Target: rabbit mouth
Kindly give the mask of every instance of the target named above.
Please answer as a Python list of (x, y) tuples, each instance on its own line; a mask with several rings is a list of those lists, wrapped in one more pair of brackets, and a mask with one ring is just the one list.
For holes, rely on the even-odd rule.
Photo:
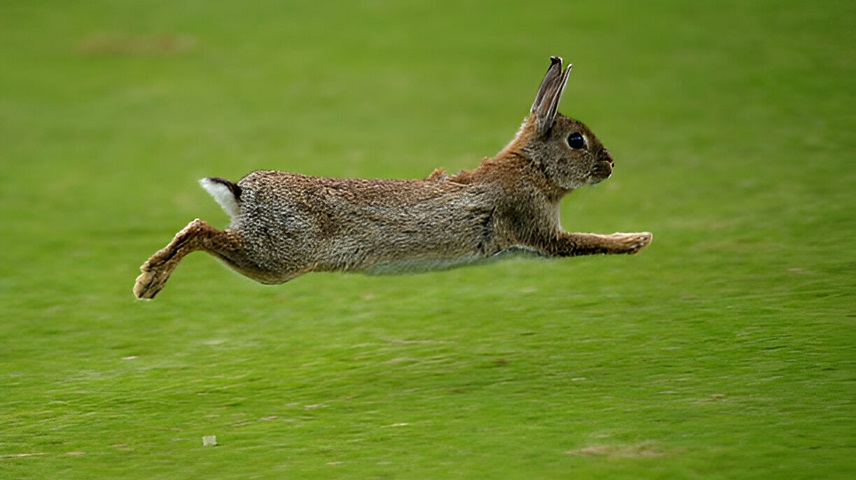
[(599, 153), (599, 158), (605, 162), (609, 164), (610, 170), (614, 167), (614, 163), (613, 159), (606, 148), (603, 148)]
[(611, 176), (613, 169), (613, 163), (611, 159), (607, 161), (602, 161), (596, 164), (590, 175), (589, 180), (589, 184), (593, 185), (607, 179)]
[(592, 176), (595, 184), (610, 177), (614, 168), (614, 162), (611, 156), (605, 148), (598, 153), (599, 162), (596, 165)]

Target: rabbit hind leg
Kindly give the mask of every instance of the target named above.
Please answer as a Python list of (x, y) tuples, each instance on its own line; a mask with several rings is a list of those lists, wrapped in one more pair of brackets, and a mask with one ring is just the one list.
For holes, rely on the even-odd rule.
[(202, 250), (224, 260), (238, 270), (242, 272), (240, 259), (243, 248), (240, 238), (232, 232), (225, 232), (217, 229), (197, 218), (176, 234), (174, 238), (168, 245), (151, 256), (140, 268), (142, 273), (137, 277), (133, 290), (135, 297), (143, 299), (152, 299), (162, 289), (172, 273), (184, 256), (194, 251)]

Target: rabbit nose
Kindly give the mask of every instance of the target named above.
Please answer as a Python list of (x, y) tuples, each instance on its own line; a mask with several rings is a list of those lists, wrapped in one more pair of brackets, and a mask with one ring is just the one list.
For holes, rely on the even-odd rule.
[(602, 158), (610, 164), (610, 166), (614, 166), (614, 163), (613, 159), (609, 153), (607, 149), (604, 148), (601, 153)]

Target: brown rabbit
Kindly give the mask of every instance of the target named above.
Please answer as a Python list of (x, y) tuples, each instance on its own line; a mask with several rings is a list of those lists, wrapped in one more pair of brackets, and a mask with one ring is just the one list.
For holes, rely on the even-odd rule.
[(172, 241), (143, 264), (133, 292), (139, 298), (154, 298), (184, 256), (198, 249), (210, 253), (240, 273), (264, 284), (280, 284), (311, 271), (337, 271), (379, 274), (437, 270), (492, 260), (513, 252), (528, 252), (549, 257), (601, 254), (634, 254), (651, 242), (652, 233), (616, 233), (609, 235), (564, 232), (559, 225), (559, 200), (575, 188), (598, 183), (611, 175), (614, 161), (592, 131), (581, 122), (556, 113), (572, 65), (563, 70), (561, 57), (551, 57), (551, 64), (541, 84), (529, 115), (512, 141), (493, 158), (484, 159), (476, 169), (449, 175), (438, 169), (424, 180), (376, 180), (324, 178), (277, 171), (254, 171), (235, 183), (214, 176), (199, 181), (231, 217), (230, 227), (222, 231), (197, 218), (177, 234)]

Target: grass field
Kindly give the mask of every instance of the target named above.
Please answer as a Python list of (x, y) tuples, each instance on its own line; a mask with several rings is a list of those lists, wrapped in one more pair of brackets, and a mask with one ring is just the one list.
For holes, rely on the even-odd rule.
[[(0, 7), (0, 479), (486, 478), (843, 479), (856, 476), (856, 189), (856, 32), (856, 5), (852, 1), (586, 2), (352, 2), (98, 1), (76, 2), (7, 0)], [(575, 231), (653, 231), (655, 242), (638, 256), (580, 258), (556, 261), (524, 259), (438, 273), (393, 278), (316, 273), (281, 286), (265, 287), (238, 276), (203, 254), (188, 256), (155, 302), (136, 302), (130, 292), (140, 264), (194, 217), (223, 227), (228, 218), (195, 182), (209, 174), (235, 179), (254, 169), (273, 168), (327, 176), (417, 178), (437, 167), (470, 168), (510, 140), (531, 102), (552, 53), (575, 64), (560, 111), (589, 123), (616, 159), (616, 173), (602, 185), (573, 192), (563, 203), (563, 226)], [(217, 447), (203, 447), (202, 436), (216, 436)]]

